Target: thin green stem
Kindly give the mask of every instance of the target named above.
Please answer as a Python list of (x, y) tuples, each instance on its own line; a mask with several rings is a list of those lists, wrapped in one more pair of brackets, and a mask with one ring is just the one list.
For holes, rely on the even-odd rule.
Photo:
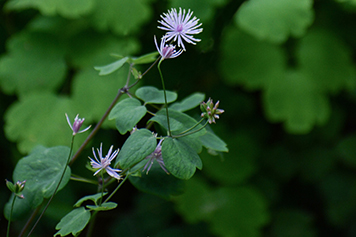
[(37, 207), (32, 213), (30, 217), (27, 221), (23, 228), (22, 229), (19, 235), (17, 236), (20, 237), (24, 236), (25, 232), (26, 232), (30, 225), (37, 215), (41, 209), (43, 205), (43, 203)]
[(71, 180), (80, 182), (93, 184), (97, 185), (98, 183), (99, 182), (90, 179), (84, 178), (80, 176), (75, 174), (71, 174), (70, 180), (71, 178)]
[(167, 119), (168, 135), (170, 137), (172, 136), (170, 128), (169, 114), (168, 110), (168, 106), (166, 92), (163, 76), (160, 68), (161, 62), (164, 60), (160, 60), (157, 67), (158, 67), (158, 69), (161, 79), (163, 89), (164, 93), (165, 104), (166, 110)]
[(102, 184), (101, 187), (102, 185), (101, 190), (101, 197), (99, 201), (99, 206), (101, 206), (103, 197), (104, 195), (104, 183), (105, 179), (104, 181), (104, 175), (102, 171), (101, 173)]
[(91, 217), (90, 222), (87, 233), (87, 237), (91, 237), (92, 236), (93, 228), (94, 230), (94, 225), (96, 218), (96, 214), (97, 216), (98, 211), (94, 211)]
[(161, 59), (161, 56), (159, 56), (151, 66), (141, 75), (141, 79), (145, 74), (147, 74), (150, 69)]
[(52, 200), (56, 193), (62, 181), (68, 166), (73, 149), (74, 139), (75, 136), (72, 136), (71, 144), (70, 148), (70, 152), (69, 152), (68, 156), (64, 169), (57, 185), (51, 197), (47, 203), (47, 204), (37, 220), (27, 236), (28, 237), (29, 237), (39, 222), (43, 215), (47, 209)]
[(111, 199), (111, 198), (119, 189), (127, 179), (129, 176), (130, 175), (126, 175), (125, 177), (119, 184), (116, 188), (110, 195), (110, 196), (106, 198), (107, 199), (103, 202), (105, 203)]
[(191, 132), (186, 133), (182, 134), (174, 135), (171, 137), (176, 138), (187, 136), (195, 133), (200, 131), (206, 127), (208, 123), (208, 120), (203, 126), (198, 129)]
[(10, 214), (8, 222), (7, 233), (7, 237), (9, 237), (10, 229), (11, 221), (13, 210), (14, 204), (16, 199), (16, 195), (14, 193), (14, 198), (13, 198), (11, 207)]
[(193, 126), (190, 128), (180, 133), (179, 135), (182, 135), (190, 131), (200, 124), (204, 119), (203, 117), (202, 119)]

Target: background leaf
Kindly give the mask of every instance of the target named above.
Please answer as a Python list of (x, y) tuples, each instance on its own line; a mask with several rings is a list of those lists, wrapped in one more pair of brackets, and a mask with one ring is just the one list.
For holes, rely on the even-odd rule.
[(297, 37), (300, 37), (304, 35), (308, 26), (310, 26), (314, 19), (314, 15), (312, 8), (313, 1), (309, 0), (302, 0), (298, 1), (290, 0), (250, 0), (243, 3), (237, 12), (235, 18), (236, 23), (243, 29), (257, 38), (270, 41), (270, 42), (279, 43), (285, 42), (290, 35)]
[(0, 64), (0, 83), (6, 93), (13, 94), (15, 93), (21, 96), (29, 93), (33, 91), (40, 92), (53, 91), (59, 87), (63, 82), (67, 68), (66, 67), (64, 56), (65, 56), (65, 49), (62, 44), (55, 35), (45, 33), (23, 32), (23, 33), (16, 35), (8, 42), (7, 46), (9, 54), (1, 57)]
[(74, 2), (66, 0), (58, 0), (60, 1), (52, 0), (47, 1), (45, 0), (12, 0), (7, 3), (6, 8), (12, 10), (21, 10), (30, 8), (34, 8), (39, 10), (42, 14), (47, 15), (54, 15), (59, 14), (65, 17), (72, 18), (77, 18), (83, 15), (91, 12), (95, 5), (95, 0), (81, 0)]

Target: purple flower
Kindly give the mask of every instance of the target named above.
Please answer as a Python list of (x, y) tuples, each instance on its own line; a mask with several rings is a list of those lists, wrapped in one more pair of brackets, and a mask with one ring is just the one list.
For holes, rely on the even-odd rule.
[(141, 171), (145, 171), (147, 169), (146, 175), (147, 174), (148, 174), (153, 164), (154, 160), (156, 160), (162, 169), (168, 174), (170, 174), (169, 173), (165, 167), (165, 165), (162, 157), (161, 148), (162, 148), (161, 144), (163, 140), (162, 138), (158, 144), (154, 152), (147, 156), (145, 159), (149, 160), (148, 161), (144, 167), (145, 168)]
[(121, 170), (112, 168), (109, 166), (114, 158), (118, 155), (119, 150), (115, 150), (112, 154), (113, 146), (111, 146), (106, 156), (104, 158), (102, 155), (102, 143), (100, 146), (100, 149), (97, 149), (98, 155), (99, 155), (99, 159), (98, 159), (94, 150), (94, 148), (92, 148), (95, 160), (89, 157), (91, 165), (94, 169), (98, 169), (94, 174), (94, 176), (100, 172), (101, 170), (105, 169), (108, 174), (116, 179), (121, 179), (121, 176), (117, 173), (121, 172)]
[(86, 128), (80, 131), (79, 130), (83, 123), (85, 119), (81, 119), (77, 116), (79, 116), (79, 114), (77, 114), (74, 120), (73, 127), (72, 124), (70, 122), (69, 118), (67, 114), (65, 114), (67, 121), (69, 125), (73, 132), (73, 136), (74, 136), (78, 133), (82, 133), (88, 130), (91, 126), (90, 124), (87, 128)]
[(204, 30), (201, 28), (197, 29), (203, 24), (201, 22), (199, 25), (199, 19), (194, 16), (191, 20), (190, 18), (192, 17), (193, 11), (188, 10), (187, 15), (184, 8), (183, 13), (181, 8), (179, 8), (179, 12), (175, 9), (172, 8), (170, 12), (168, 9), (168, 13), (163, 13), (163, 17), (161, 14), (162, 21), (157, 21), (164, 26), (158, 26), (158, 28), (164, 30), (168, 31), (164, 37), (167, 38), (167, 41), (173, 40), (178, 42), (178, 47), (182, 47), (185, 52), (185, 47), (183, 41), (196, 45), (195, 44), (201, 40), (200, 39), (196, 39), (191, 35), (198, 34)]
[(175, 46), (171, 45), (166, 45), (166, 39), (163, 37), (161, 40), (160, 46), (159, 48), (156, 40), (156, 36), (154, 36), (154, 40), (157, 50), (161, 56), (162, 58), (162, 60), (172, 58), (178, 57), (183, 51), (181, 48), (179, 51), (177, 51), (175, 50)]

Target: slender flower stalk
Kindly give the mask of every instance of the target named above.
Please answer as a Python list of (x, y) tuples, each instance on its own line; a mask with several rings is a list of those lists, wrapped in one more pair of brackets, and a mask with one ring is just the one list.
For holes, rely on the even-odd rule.
[(166, 109), (167, 121), (168, 132), (168, 136), (169, 136), (173, 135), (171, 134), (170, 125), (169, 117), (168, 106), (166, 92), (163, 76), (161, 71), (160, 67), (162, 60), (158, 63), (158, 66), (157, 66), (161, 79), (162, 86), (164, 93), (165, 105)]
[(7, 231), (7, 235), (5, 236), (9, 237), (10, 235), (9, 236), (10, 232), (10, 228), (12, 215), (15, 202), (16, 198), (16, 195), (14, 195), (12, 202), (10, 213), (9, 219), (8, 222)]
[(69, 163), (73, 149), (74, 140), (75, 134), (73, 134), (71, 142), (71, 145), (67, 160), (63, 171), (58, 183), (52, 195), (46, 205), (44, 209), (40, 215), (32, 228), (28, 234), (27, 237), (29, 237), (32, 233), (39, 222), (43, 215), (47, 209), (57, 191), (62, 181)]
[(196, 130), (184, 133), (178, 134), (179, 135), (174, 135), (171, 137), (176, 138), (187, 136), (198, 132), (205, 128), (208, 124), (209, 121), (205, 121), (207, 122), (201, 127)]
[(193, 12), (189, 9), (186, 15), (186, 12), (184, 8), (183, 12), (180, 7), (178, 13), (176, 9), (172, 8), (168, 13), (164, 13), (161, 16), (162, 20), (158, 21), (163, 26), (158, 26), (158, 28), (164, 30), (168, 31), (164, 37), (167, 38), (167, 41), (173, 40), (178, 42), (178, 47), (182, 47), (184, 51), (186, 50), (183, 41), (191, 44), (195, 44), (201, 40), (199, 39), (195, 39), (192, 35), (201, 33), (203, 30), (202, 28), (198, 28), (203, 24), (199, 23), (199, 19), (194, 16), (191, 20)]

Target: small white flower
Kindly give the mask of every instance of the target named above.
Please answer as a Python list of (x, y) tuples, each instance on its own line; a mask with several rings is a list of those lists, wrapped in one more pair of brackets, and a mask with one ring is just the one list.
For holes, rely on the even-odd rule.
[(115, 150), (112, 154), (113, 146), (111, 146), (106, 156), (104, 158), (102, 155), (102, 143), (100, 146), (100, 149), (97, 149), (98, 155), (99, 155), (99, 159), (98, 159), (94, 150), (94, 148), (92, 148), (95, 160), (89, 157), (91, 165), (94, 169), (98, 169), (94, 174), (94, 176), (99, 173), (102, 169), (105, 169), (108, 174), (114, 178), (119, 180), (122, 177), (117, 173), (121, 172), (121, 170), (112, 168), (109, 166), (114, 158), (118, 155), (119, 150)]
[(91, 125), (84, 129), (80, 131), (79, 130), (83, 123), (85, 119), (84, 118), (80, 119), (78, 116), (80, 115), (78, 114), (77, 114), (74, 120), (73, 127), (72, 124), (71, 125), (70, 120), (67, 114), (65, 114), (67, 121), (70, 127), (73, 132), (73, 136), (77, 134), (78, 133), (82, 133), (88, 130), (91, 126)]
[(162, 60), (172, 58), (178, 57), (183, 51), (181, 48), (179, 51), (177, 51), (175, 50), (175, 46), (171, 45), (166, 45), (166, 39), (163, 37), (161, 40), (160, 46), (159, 48), (156, 40), (156, 36), (154, 36), (154, 40), (157, 50), (161, 56), (162, 58)]
[(200, 39), (196, 39), (191, 35), (198, 34), (204, 30), (201, 28), (197, 29), (203, 24), (201, 22), (199, 25), (199, 19), (194, 16), (191, 20), (190, 18), (192, 17), (193, 11), (188, 10), (187, 15), (184, 8), (183, 13), (181, 8), (179, 8), (179, 12), (175, 9), (172, 8), (170, 12), (168, 9), (168, 13), (163, 13), (163, 17), (161, 14), (162, 21), (157, 21), (164, 26), (158, 26), (158, 28), (164, 30), (168, 31), (164, 37), (167, 38), (167, 41), (173, 40), (178, 42), (178, 47), (182, 47), (185, 52), (185, 47), (183, 41), (191, 44), (195, 44), (200, 41)]

